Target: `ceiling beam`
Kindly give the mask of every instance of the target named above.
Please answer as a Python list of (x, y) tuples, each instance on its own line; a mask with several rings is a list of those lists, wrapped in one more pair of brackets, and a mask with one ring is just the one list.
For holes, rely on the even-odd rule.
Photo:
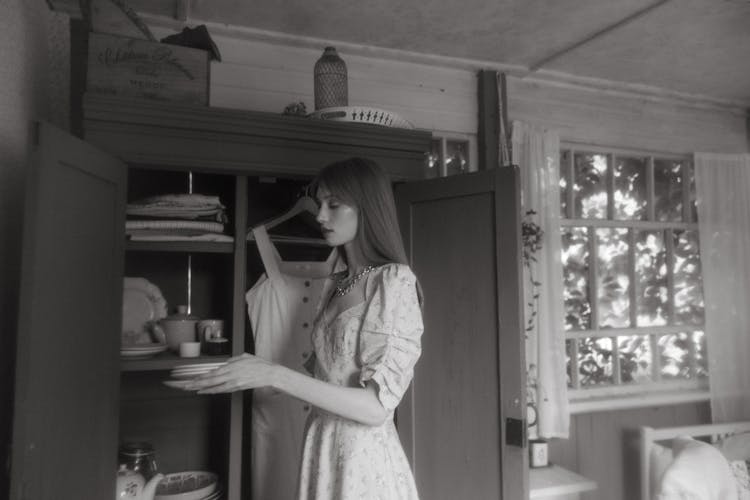
[(655, 3), (651, 4), (604, 28), (552, 54), (529, 66), (529, 73), (534, 72), (553, 61), (585, 45), (600, 37), (624, 26), (642, 17), (660, 7), (671, 0), (657, 0)]

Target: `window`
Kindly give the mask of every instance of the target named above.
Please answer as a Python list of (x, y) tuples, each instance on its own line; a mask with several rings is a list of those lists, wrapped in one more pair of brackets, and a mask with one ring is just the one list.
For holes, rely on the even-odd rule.
[(561, 219), (567, 370), (571, 400), (697, 389), (707, 386), (707, 372), (703, 297), (693, 170), (689, 158), (563, 145), (560, 160)]
[(430, 153), (425, 162), (425, 178), (443, 177), (477, 170), (476, 163), (476, 145), (474, 136), (468, 135), (451, 133), (433, 132), (433, 136)]

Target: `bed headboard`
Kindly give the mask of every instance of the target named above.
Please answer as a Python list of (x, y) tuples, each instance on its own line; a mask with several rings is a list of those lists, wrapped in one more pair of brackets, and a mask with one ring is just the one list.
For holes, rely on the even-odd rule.
[(750, 421), (716, 424), (708, 424), (692, 426), (654, 428), (646, 426), (639, 428), (639, 443), (641, 486), (641, 500), (651, 500), (650, 472), (651, 468), (651, 451), (653, 444), (680, 436), (689, 436), (695, 438), (703, 438), (710, 443), (714, 443), (728, 436), (746, 432), (750, 432)]

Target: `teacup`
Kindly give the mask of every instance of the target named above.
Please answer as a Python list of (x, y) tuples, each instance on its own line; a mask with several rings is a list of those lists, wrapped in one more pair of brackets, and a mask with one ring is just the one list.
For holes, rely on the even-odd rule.
[(181, 342), (179, 345), (179, 357), (196, 357), (200, 356), (201, 342)]

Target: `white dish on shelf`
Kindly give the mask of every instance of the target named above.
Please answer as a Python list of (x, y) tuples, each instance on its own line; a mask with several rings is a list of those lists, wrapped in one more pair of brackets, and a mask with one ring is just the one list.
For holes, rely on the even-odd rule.
[(187, 373), (176, 373), (172, 372), (170, 375), (173, 379), (177, 379), (182, 380), (192, 379), (198, 376), (209, 372), (207, 371), (201, 371), (203, 372)]
[(191, 380), (163, 380), (162, 383), (167, 386), (171, 388), (180, 389), (186, 389), (189, 385), (191, 382)]
[(150, 351), (167, 347), (167, 345), (163, 343), (155, 342), (143, 344), (137, 344), (125, 346), (121, 346), (121, 351)]
[(205, 362), (207, 363), (185, 364), (176, 366), (173, 371), (201, 370), (206, 370), (216, 368), (224, 365), (227, 362)]
[(133, 332), (138, 333), (148, 331), (147, 323), (161, 319), (167, 316), (167, 304), (159, 288), (144, 278), (130, 277), (124, 277), (122, 332)]
[(178, 379), (194, 378), (200, 375), (203, 375), (209, 373), (219, 367), (213, 367), (208, 369), (186, 370), (179, 371), (174, 369), (170, 374), (173, 378)]
[(167, 350), (166, 344), (156, 343), (148, 346), (144, 346), (122, 347), (120, 350), (120, 356), (124, 358), (147, 358)]

